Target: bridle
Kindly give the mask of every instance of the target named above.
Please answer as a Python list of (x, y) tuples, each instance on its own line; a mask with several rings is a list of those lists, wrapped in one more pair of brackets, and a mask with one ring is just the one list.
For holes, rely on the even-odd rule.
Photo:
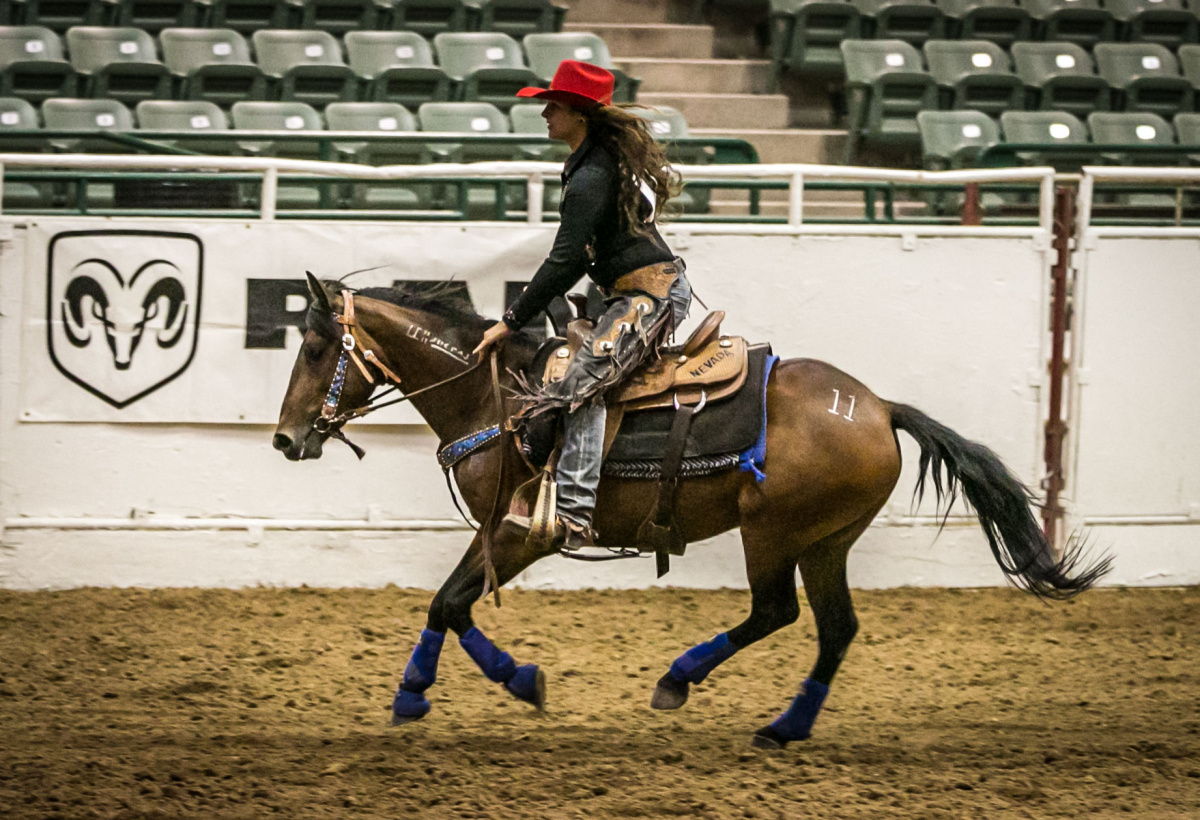
[[(453, 382), (473, 372), (484, 364), (482, 359), (455, 375), (431, 385), (385, 401), (379, 401), (390, 393), (398, 391), (401, 380), (361, 338), (354, 305), (354, 293), (343, 289), (344, 310), (342, 314), (333, 313), (333, 318), (342, 328), (340, 355), (320, 412), (311, 425), (318, 433), (338, 439), (351, 448), (361, 461), (366, 452), (348, 440), (341, 429), (347, 422), (388, 406), (404, 402), (416, 396)], [(349, 411), (337, 413), (349, 362), (354, 363), (367, 382), (374, 386), (377, 381), (366, 364), (374, 365), (391, 385), (379, 395), (373, 395), (361, 406)]]
[[(456, 374), (433, 384), (384, 401), (378, 400), (394, 391), (398, 391), (401, 380), (362, 339), (357, 324), (352, 290), (342, 290), (344, 305), (343, 314), (333, 313), (333, 318), (343, 328), (342, 347), (320, 414), (312, 421), (313, 430), (344, 442), (360, 460), (365, 456), (365, 451), (347, 439), (342, 429), (347, 422), (388, 406), (411, 400), (415, 396), (437, 389), (471, 374), (485, 364), (483, 358)], [(348, 366), (352, 360), (368, 383), (373, 386), (377, 383), (367, 364), (373, 365), (391, 385), (377, 396), (371, 396), (363, 406), (342, 413), (338, 412)], [(502, 455), (491, 514), (481, 527), (484, 568), (484, 586), (482, 597), (486, 597), (490, 589), (494, 594), (496, 605), (500, 605), (499, 585), (492, 558), (492, 537), (499, 514), (504, 484), (504, 459)], [(493, 398), (499, 418), (499, 438), (502, 453), (509, 434), (500, 389), (497, 348), (492, 346), (489, 357)], [(451, 493), (457, 508), (458, 504), (451, 485)], [(447, 482), (450, 487), (449, 473), (446, 469)]]

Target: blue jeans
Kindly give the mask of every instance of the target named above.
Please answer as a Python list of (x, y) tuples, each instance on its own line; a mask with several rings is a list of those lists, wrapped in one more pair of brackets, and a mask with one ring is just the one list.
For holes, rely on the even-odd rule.
[[(558, 514), (581, 528), (590, 529), (601, 471), (606, 418), (607, 413), (603, 395), (598, 395), (566, 414), (562, 448), (556, 471)], [(646, 326), (653, 325), (668, 308), (673, 312), (674, 326), (678, 327), (687, 316), (692, 296), (691, 286), (684, 273), (680, 272), (671, 287), (666, 300), (655, 300), (658, 308), (645, 318)], [(592, 363), (592, 339), (590, 334), (572, 365), (587, 368)], [(604, 317), (595, 326), (600, 329), (612, 323), (624, 310), (625, 306), (618, 300)]]

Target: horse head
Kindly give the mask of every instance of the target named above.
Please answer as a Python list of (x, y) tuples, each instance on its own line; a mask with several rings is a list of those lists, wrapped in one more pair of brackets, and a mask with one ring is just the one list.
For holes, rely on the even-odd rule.
[(308, 312), (307, 326), (283, 402), (273, 442), (274, 448), (282, 452), (289, 460), (313, 459), (321, 457), (324, 442), (329, 438), (331, 431), (318, 429), (317, 422), (338, 370), (339, 359), (344, 372), (339, 400), (341, 407), (352, 408), (365, 404), (374, 388), (353, 365), (347, 367), (341, 356), (343, 351), (342, 332), (334, 318), (341, 310), (341, 296), (330, 296), (325, 286), (311, 273), (307, 273), (311, 301)]

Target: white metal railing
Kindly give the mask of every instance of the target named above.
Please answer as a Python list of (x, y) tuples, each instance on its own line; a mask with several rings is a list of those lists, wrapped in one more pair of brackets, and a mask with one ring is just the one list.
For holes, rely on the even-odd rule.
[(1082, 170), (1077, 195), (1076, 221), (1077, 233), (1080, 238), (1091, 225), (1096, 184), (1110, 182), (1144, 183), (1151, 184), (1176, 183), (1194, 185), (1200, 183), (1200, 168), (1174, 167), (1133, 167), (1085, 166)]
[[(528, 197), (527, 222), (537, 225), (543, 221), (542, 200), (546, 176), (557, 178), (563, 168), (561, 163), (525, 161), (376, 166), (334, 162), (250, 157), (62, 154), (56, 155), (1, 153), (0, 158), (0, 186), (5, 168), (31, 168), (61, 170), (178, 171), (250, 172), (263, 174), (260, 219), (274, 220), (279, 173), (309, 174), (351, 180), (419, 180), (423, 178), (457, 176), (508, 178), (525, 177)], [(674, 165), (684, 178), (788, 181), (788, 227), (803, 225), (805, 180), (958, 185), (970, 183), (1038, 182), (1039, 186), (1039, 228), (1052, 230), (1055, 172), (1049, 167), (928, 171), (804, 164), (741, 164), (733, 165)]]

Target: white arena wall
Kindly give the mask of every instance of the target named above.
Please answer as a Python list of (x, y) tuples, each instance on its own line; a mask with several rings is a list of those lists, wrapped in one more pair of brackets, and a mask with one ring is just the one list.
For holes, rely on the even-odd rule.
[[(400, 279), (464, 280), (481, 313), (500, 315), (508, 282), (527, 281), (551, 244), (553, 224), (262, 222), (4, 217), (0, 225), (0, 587), (19, 589), (107, 586), (438, 586), (469, 543), (433, 455), (438, 442), (410, 409), (350, 432), (369, 453), (363, 462), (333, 442), (321, 460), (291, 464), (271, 448), (273, 425), (301, 337), (289, 328), (283, 348), (246, 348), (248, 280), (301, 279), (306, 269), (325, 277), (373, 267), (356, 284), (378, 284)], [(1043, 228), (679, 225), (665, 231), (705, 304), (728, 311), (725, 331), (772, 343), (777, 355), (828, 359), (889, 399), (914, 404), (962, 434), (994, 448), (1021, 479), (1035, 487), (1044, 473), (1041, 457), (1048, 382), (1050, 237)], [(1096, 237), (1086, 246), (1085, 295), (1076, 294), (1075, 319), (1085, 335), (1074, 351), (1067, 525), (1091, 524), (1095, 543), (1117, 557), (1110, 584), (1179, 584), (1200, 582), (1200, 445), (1196, 445), (1198, 334), (1190, 318), (1200, 310), (1200, 236)], [(159, 348), (152, 341), (173, 329), (152, 321), (127, 373), (117, 373), (107, 346), (67, 344), (57, 306), (64, 273), (94, 254), (127, 273), (154, 256), (179, 265), (201, 293), (199, 312), (179, 320), (187, 347)], [(901, 434), (906, 466), (892, 501), (851, 554), (851, 583), (857, 587), (998, 585), (1005, 583), (972, 516), (957, 506), (940, 536), (931, 504), (912, 510), (916, 446)], [(655, 582), (652, 558), (595, 565), (550, 558), (522, 574), (515, 585), (538, 588), (746, 585), (736, 532), (691, 547), (661, 582)], [(189, 235), (195, 239), (139, 236), (138, 231)]]

